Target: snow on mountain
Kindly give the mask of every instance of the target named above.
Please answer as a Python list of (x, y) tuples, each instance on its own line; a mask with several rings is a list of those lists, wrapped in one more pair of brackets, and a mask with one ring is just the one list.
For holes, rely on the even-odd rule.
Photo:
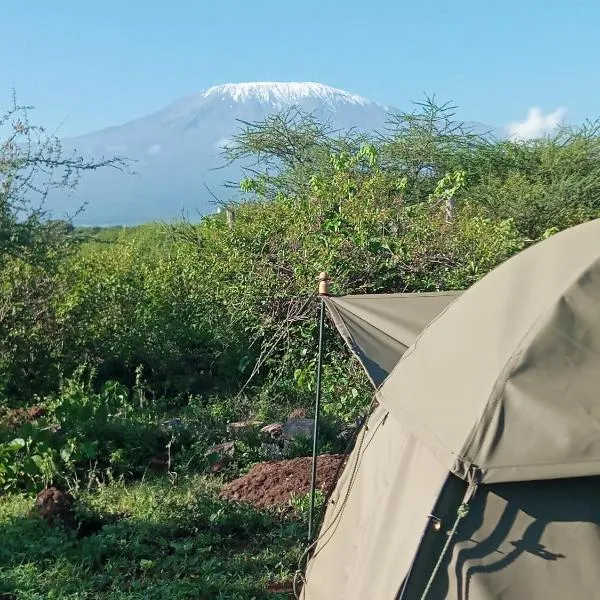
[(211, 87), (201, 94), (205, 99), (214, 96), (224, 97), (229, 96), (236, 102), (243, 102), (255, 100), (270, 104), (275, 107), (284, 107), (307, 98), (316, 98), (334, 110), (339, 103), (349, 103), (363, 106), (370, 104), (368, 100), (355, 94), (318, 83), (310, 82), (299, 83), (295, 82), (256, 82), (254, 83), (226, 84)]
[(221, 168), (224, 162), (221, 154), (223, 147), (241, 127), (240, 121), (250, 122), (262, 120), (270, 114), (295, 106), (340, 129), (377, 130), (384, 126), (392, 109), (349, 92), (313, 82), (257, 82), (218, 85), (177, 100), (159, 111), (127, 123), (63, 141), (66, 151), (76, 150), (80, 155), (97, 157), (122, 154), (136, 161), (133, 167), (136, 172), (133, 176), (109, 168), (83, 175), (79, 188), (69, 196), (56, 193), (49, 197), (48, 205), (57, 218), (74, 212), (84, 201), (88, 206), (75, 222), (88, 225), (134, 224), (154, 220), (170, 220), (185, 213), (191, 216), (213, 212), (216, 208), (206, 186), (224, 200), (232, 193), (222, 187), (225, 181), (239, 179), (240, 167)]

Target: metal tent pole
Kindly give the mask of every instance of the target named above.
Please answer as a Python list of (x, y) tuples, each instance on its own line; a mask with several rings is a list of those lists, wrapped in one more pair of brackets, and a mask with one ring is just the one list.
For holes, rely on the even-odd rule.
[(314, 421), (313, 442), (310, 502), (309, 511), (308, 534), (308, 541), (312, 542), (314, 535), (313, 528), (316, 488), (316, 478), (318, 447), (318, 437), (321, 395), (321, 382), (323, 351), (323, 339), (325, 315), (325, 303), (323, 297), (329, 295), (329, 276), (325, 271), (319, 274), (319, 292), (320, 300), (319, 333), (317, 362), (316, 381), (316, 391)]

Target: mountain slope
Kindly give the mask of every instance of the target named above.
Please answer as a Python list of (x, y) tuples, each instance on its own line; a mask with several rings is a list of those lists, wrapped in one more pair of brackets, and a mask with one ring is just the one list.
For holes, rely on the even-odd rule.
[(169, 220), (185, 212), (193, 217), (197, 212), (205, 214), (216, 210), (206, 186), (225, 199), (226, 194), (222, 187), (223, 181), (239, 178), (239, 168), (216, 169), (223, 166), (222, 147), (240, 128), (239, 120), (249, 122), (262, 120), (270, 114), (295, 106), (340, 129), (355, 128), (364, 131), (381, 129), (394, 109), (368, 100), (358, 95), (317, 83), (260, 82), (220, 85), (180, 99), (157, 112), (127, 123), (64, 141), (65, 151), (75, 150), (85, 156), (109, 156), (119, 153), (135, 160), (133, 176), (113, 170), (105, 170), (85, 174), (78, 189), (69, 198), (59, 194), (49, 197), (49, 208), (59, 217), (66, 212), (71, 214), (84, 202), (88, 203), (86, 210), (77, 220), (78, 224), (97, 225), (134, 224), (153, 220)]

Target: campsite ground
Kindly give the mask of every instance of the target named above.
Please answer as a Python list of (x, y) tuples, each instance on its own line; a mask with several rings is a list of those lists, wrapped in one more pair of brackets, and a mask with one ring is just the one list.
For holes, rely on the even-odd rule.
[[(60, 395), (27, 409), (0, 409), (0, 498), (0, 600), (113, 600), (162, 599), (249, 600), (294, 598), (292, 584), (306, 545), (311, 464), (310, 445), (302, 438), (278, 445), (259, 421), (233, 422), (224, 412), (233, 403), (227, 396), (209, 404), (201, 397), (176, 410), (163, 410), (159, 401), (132, 406), (132, 396), (124, 386), (109, 382), (96, 392), (88, 382), (74, 381), (64, 384)], [(324, 453), (317, 464), (318, 508), (339, 473), (341, 439), (333, 443), (340, 431), (324, 428), (320, 442)], [(268, 460), (274, 446), (281, 448), (276, 460)], [(292, 415), (282, 424), (298, 422)]]
[(0, 600), (80, 599), (117, 600), (182, 598), (247, 600), (267, 598), (274, 600), (293, 597), (291, 584), (301, 553), (306, 532), (304, 504), (301, 500), (291, 510), (258, 510), (251, 507), (219, 500), (218, 495), (222, 479), (201, 475), (186, 477), (173, 484), (166, 475), (131, 484), (115, 482), (100, 487), (94, 492), (84, 492), (77, 497), (77, 510), (84, 526), (79, 534), (70, 527), (59, 524), (50, 524), (32, 513), (32, 496), (14, 495), (2, 497), (0, 506)]

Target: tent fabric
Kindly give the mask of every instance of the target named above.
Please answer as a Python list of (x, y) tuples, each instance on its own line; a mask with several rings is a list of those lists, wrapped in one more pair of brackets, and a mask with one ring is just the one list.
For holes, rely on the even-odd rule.
[[(334, 320), (357, 356), (391, 371), (375, 393), (379, 403), (369, 420), (336, 487), (306, 573), (303, 600), (357, 599), (390, 600), (404, 600), (420, 600), (438, 559), (443, 558), (427, 600), (551, 600), (600, 597), (600, 386), (600, 219), (557, 234), (510, 259), (436, 313), (431, 323), (423, 326), (407, 350), (385, 338), (409, 341), (382, 320), (376, 297), (344, 305), (344, 299), (327, 300), (338, 312)], [(471, 482), (478, 483), (468, 514), (451, 540), (447, 554), (440, 556), (465, 493)], [(391, 324), (405, 315), (400, 308), (386, 316)], [(441, 528), (432, 527), (438, 518)]]
[(426, 326), (459, 297), (462, 292), (411, 293), (364, 295), (352, 295), (341, 297), (324, 297), (329, 314), (345, 342), (361, 363), (374, 386), (379, 387), (396, 365), (404, 353), (413, 343)]
[[(458, 530), (453, 546), (428, 595), (428, 599), (462, 600), (531, 599), (550, 600), (600, 598), (600, 571), (597, 566), (600, 555), (600, 477), (484, 485), (480, 487), (470, 503), (470, 511)], [(427, 534), (439, 548), (437, 552), (422, 552), (416, 562), (403, 600), (420, 599), (439, 555), (439, 549), (445, 541), (444, 528), (441, 535), (430, 528)]]
[(405, 574), (409, 569), (432, 508), (448, 474), (446, 470), (423, 444), (398, 422), (389, 417), (387, 409), (380, 406), (375, 409), (363, 430), (363, 440), (359, 439), (330, 500), (315, 551), (306, 571), (306, 582), (300, 597), (304, 600), (338, 600), (393, 599)]
[(467, 480), (496, 482), (600, 475), (600, 232), (600, 219), (564, 231), (527, 249), (501, 265), (468, 290), (422, 333), (398, 363), (380, 390), (378, 399), (402, 422), (410, 425), (414, 434), (427, 444), (450, 471)]

